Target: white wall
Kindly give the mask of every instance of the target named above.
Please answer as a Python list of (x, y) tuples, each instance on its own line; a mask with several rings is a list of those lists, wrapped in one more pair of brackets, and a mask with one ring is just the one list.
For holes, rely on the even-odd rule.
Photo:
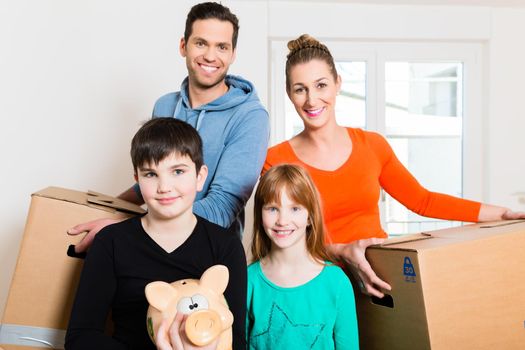
[(525, 87), (525, 9), (501, 9), (493, 11), (492, 22), (492, 33), (488, 51), (490, 64), (488, 78), (488, 98), (489, 102), (485, 133), (487, 137), (484, 150), (486, 157), (485, 169), (486, 177), (486, 197), (495, 203), (501, 203), (524, 211), (525, 205), (525, 158), (522, 153), (525, 149)]
[[(132, 172), (128, 153), (130, 140), (142, 120), (149, 118), (155, 99), (162, 94), (177, 89), (186, 72), (184, 64), (178, 53), (178, 42), (182, 35), (186, 13), (195, 1), (156, 0), (152, 1), (125, 0), (77, 2), (62, 0), (0, 0), (0, 148), (1, 152), (0, 175), (4, 200), (0, 212), (0, 313), (2, 313), (15, 264), (31, 193), (50, 185), (116, 194), (131, 184)], [(525, 145), (520, 130), (524, 130), (525, 118), (520, 118), (522, 83), (525, 79), (525, 23), (524, 10), (480, 7), (356, 5), (275, 1), (223, 1), (239, 16), (241, 28), (236, 62), (230, 72), (242, 75), (254, 82), (264, 103), (270, 106), (269, 43), (272, 38), (289, 38), (305, 32), (321, 38), (342, 38), (374, 40), (427, 40), (480, 41), (486, 43), (486, 89), (485, 114), (479, 116), (480, 131), (483, 135), (484, 186), (485, 200), (519, 209), (517, 198), (512, 193), (525, 190), (521, 180), (525, 177), (525, 160), (518, 153)]]
[[(152, 1), (123, 0), (74, 2), (66, 0), (0, 0), (0, 176), (4, 201), (0, 207), (0, 315), (2, 314), (17, 256), (29, 203), (31, 193), (51, 185), (82, 190), (90, 189), (109, 194), (118, 194), (133, 183), (132, 169), (129, 157), (129, 146), (131, 139), (141, 122), (149, 118), (156, 98), (165, 93), (177, 90), (186, 74), (185, 64), (178, 51), (179, 40), (183, 34), (186, 14), (195, 1), (156, 0)], [(241, 29), (238, 46), (242, 47), (230, 72), (245, 76), (261, 88), (261, 98), (266, 99), (266, 2), (231, 2), (231, 7), (241, 20)], [(252, 64), (255, 57), (260, 66)]]

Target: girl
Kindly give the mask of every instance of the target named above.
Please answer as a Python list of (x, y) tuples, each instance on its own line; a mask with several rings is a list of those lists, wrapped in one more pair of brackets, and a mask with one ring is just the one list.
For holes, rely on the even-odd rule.
[(318, 193), (311, 179), (304, 169), (295, 165), (284, 164), (270, 169), (262, 177), (255, 194), (254, 215), (254, 231), (251, 249), (254, 262), (248, 267), (247, 326), (247, 338), (250, 349), (358, 349), (358, 332), (353, 289), (347, 277), (341, 269), (329, 262), (330, 258), (324, 246), (324, 231), (322, 214)]

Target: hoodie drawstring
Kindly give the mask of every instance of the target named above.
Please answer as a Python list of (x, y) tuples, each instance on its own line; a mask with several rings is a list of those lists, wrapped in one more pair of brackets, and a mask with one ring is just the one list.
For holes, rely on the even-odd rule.
[(180, 98), (177, 102), (173, 115), (174, 118), (177, 118), (177, 116), (179, 113), (181, 109), (182, 105), (182, 98)]
[(197, 118), (197, 120), (195, 128), (198, 131), (200, 128), (201, 123), (202, 125), (202, 119), (203, 121), (204, 117), (206, 111), (204, 109), (202, 110), (201, 110)]
[[(199, 130), (206, 111), (205, 110), (201, 110), (198, 115), (197, 120), (195, 126), (194, 126), (197, 131)], [(180, 112), (182, 107), (182, 103), (183, 99), (181, 97), (177, 102), (173, 115), (174, 118), (178, 118), (177, 117)]]

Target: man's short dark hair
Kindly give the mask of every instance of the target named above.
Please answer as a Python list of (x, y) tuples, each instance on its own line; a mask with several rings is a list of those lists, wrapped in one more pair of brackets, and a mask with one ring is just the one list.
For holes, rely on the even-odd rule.
[(133, 138), (131, 144), (131, 155), (133, 166), (135, 171), (146, 164), (157, 164), (170, 155), (175, 152), (182, 156), (187, 156), (193, 161), (198, 172), (203, 164), (202, 140), (195, 128), (185, 122), (171, 117), (166, 118), (152, 118), (139, 129)]
[(185, 42), (187, 43), (190, 36), (191, 36), (193, 23), (198, 20), (215, 19), (222, 21), (227, 21), (231, 23), (233, 27), (232, 45), (235, 50), (237, 41), (239, 28), (238, 19), (230, 10), (229, 8), (215, 2), (204, 2), (193, 6), (187, 16), (184, 37)]

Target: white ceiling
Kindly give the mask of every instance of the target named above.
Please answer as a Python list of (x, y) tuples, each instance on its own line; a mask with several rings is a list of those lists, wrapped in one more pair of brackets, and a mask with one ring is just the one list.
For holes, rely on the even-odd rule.
[[(408, 5), (447, 5), (470, 6), (508, 7), (525, 7), (525, 0), (330, 0), (326, 1), (318, 0), (290, 0), (293, 1), (320, 2), (354, 3), (369, 4)], [(291, 1), (289, 0), (268, 0), (271, 1)]]

